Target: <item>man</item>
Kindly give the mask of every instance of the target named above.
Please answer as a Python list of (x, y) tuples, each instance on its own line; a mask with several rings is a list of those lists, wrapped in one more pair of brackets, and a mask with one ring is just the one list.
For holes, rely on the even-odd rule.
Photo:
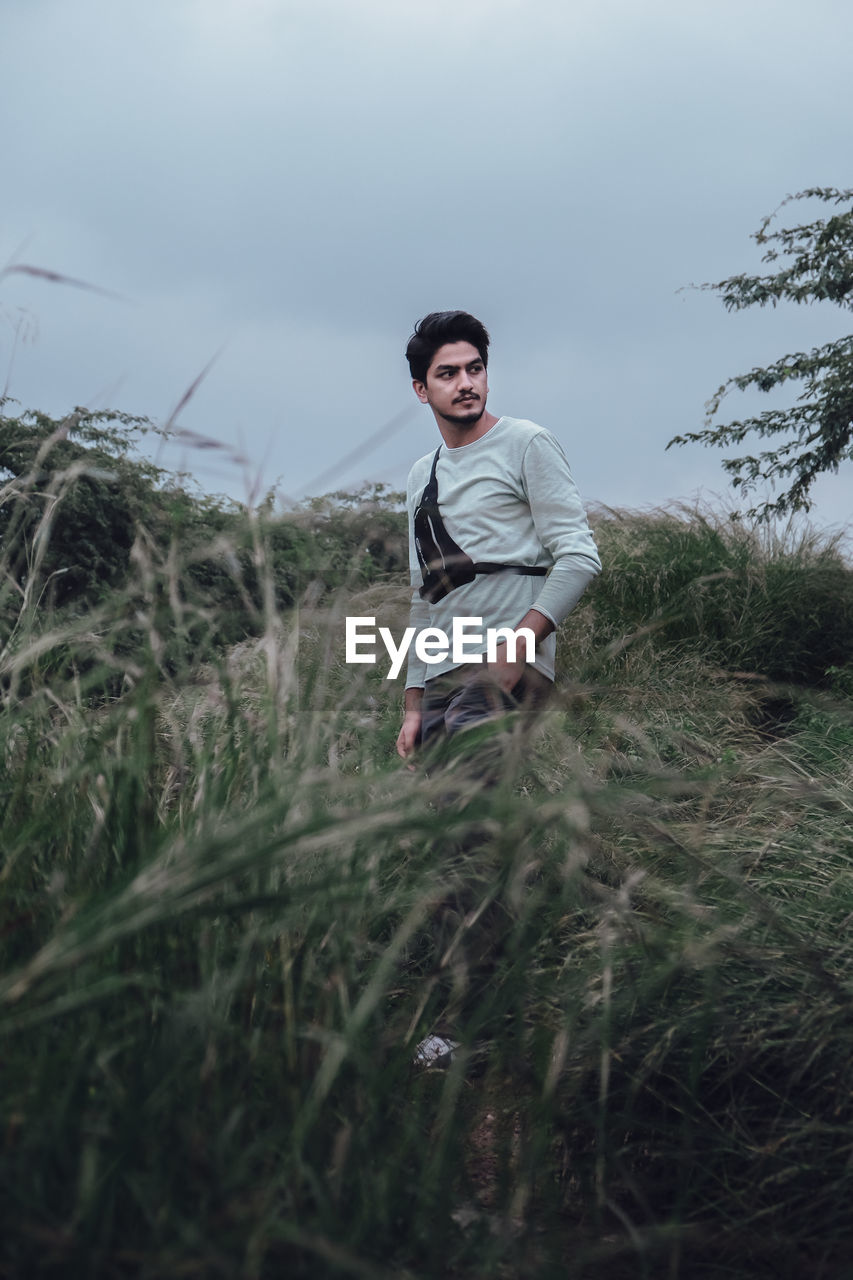
[[(513, 708), (540, 702), (554, 681), (555, 631), (602, 566), (564, 453), (553, 435), (530, 421), (494, 416), (486, 407), (489, 335), (481, 322), (462, 310), (429, 314), (417, 323), (406, 352), (416, 396), (432, 409), (442, 440), (438, 455), (428, 454), (413, 465), (408, 481), (410, 564), (415, 590), (409, 623), (419, 632), (430, 626), (450, 635), (454, 616), (483, 619), (483, 635), (490, 628), (530, 629), (537, 643), (534, 662), (527, 665), (523, 640), (514, 654), (507, 642), (498, 645), (492, 661), (486, 661), (486, 642), (479, 647), (484, 661), (460, 666), (450, 653), (430, 669), (410, 650), (403, 724), (396, 743), (399, 756), (408, 761), (418, 747)], [(439, 590), (429, 591), (433, 533), (440, 544), (444, 538), (468, 569), (457, 576), (452, 568)], [(423, 503), (429, 486), (437, 493), (437, 511)], [(444, 529), (435, 534), (435, 513)], [(478, 653), (477, 644), (467, 644), (467, 653)]]

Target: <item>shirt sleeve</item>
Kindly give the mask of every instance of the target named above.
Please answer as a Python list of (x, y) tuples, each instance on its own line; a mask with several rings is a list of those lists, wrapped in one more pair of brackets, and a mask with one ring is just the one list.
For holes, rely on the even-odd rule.
[[(417, 657), (414, 642), (409, 646), (407, 666), (406, 688), (425, 688), (427, 667), (425, 663)], [(420, 598), (416, 589), (413, 593), (408, 625), (415, 628), (415, 636), (430, 625), (430, 617), (428, 603)]]
[(543, 546), (553, 558), (553, 566), (539, 594), (531, 606), (544, 615), (557, 627), (574, 607), (588, 584), (601, 571), (601, 563), (582, 503), (565, 455), (558, 441), (550, 432), (542, 430), (528, 443), (522, 463), (522, 481), (537, 534)]

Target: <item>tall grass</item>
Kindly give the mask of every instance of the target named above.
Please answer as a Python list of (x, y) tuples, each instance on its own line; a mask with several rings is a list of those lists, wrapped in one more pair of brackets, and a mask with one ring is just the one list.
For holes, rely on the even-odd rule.
[(598, 581), (593, 604), (599, 653), (609, 641), (613, 648), (653, 633), (657, 646), (675, 650), (686, 647), (731, 670), (758, 672), (771, 680), (800, 682), (818, 686), (832, 683), (833, 669), (850, 663), (853, 620), (853, 588), (849, 562), (845, 559), (846, 535), (841, 531), (821, 534), (806, 524), (748, 525), (705, 510), (676, 507), (650, 512), (602, 513), (595, 526), (607, 573)]
[[(607, 573), (560, 637), (568, 680), (532, 734), (501, 725), (502, 785), (483, 789), (458, 756), (443, 773), (401, 770), (393, 753), (401, 695), (381, 671), (343, 663), (343, 614), (377, 613), (396, 631), (408, 594), (398, 581), (321, 598), (310, 590), (290, 613), (277, 612), (262, 523), (249, 530), (264, 591), (259, 636), (197, 662), (199, 606), (186, 603), (179, 550), (136, 544), (133, 581), (73, 622), (33, 610), (38, 571), (7, 628), (0, 665), (3, 766), (0, 1022), (4, 1061), (0, 1275), (133, 1276), (842, 1276), (850, 1245), (853, 1180), (850, 767), (853, 727), (844, 695), (790, 690), (784, 735), (767, 734), (767, 678), (810, 674), (841, 689), (851, 659), (849, 637), (816, 656), (809, 618), (849, 617), (851, 576), (832, 545), (762, 548), (699, 519), (613, 517), (598, 524)], [(419, 1074), (410, 1064), (416, 1044), (452, 1007), (463, 1049), (448, 1072)], [(809, 587), (802, 635), (791, 622), (778, 644), (772, 617), (794, 616)]]

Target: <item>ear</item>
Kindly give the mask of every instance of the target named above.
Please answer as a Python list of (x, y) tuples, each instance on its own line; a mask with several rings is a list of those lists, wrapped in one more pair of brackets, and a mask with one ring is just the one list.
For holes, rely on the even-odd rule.
[(419, 380), (413, 380), (413, 388), (417, 397), (422, 404), (428, 404), (428, 398), (427, 389), (425, 383)]

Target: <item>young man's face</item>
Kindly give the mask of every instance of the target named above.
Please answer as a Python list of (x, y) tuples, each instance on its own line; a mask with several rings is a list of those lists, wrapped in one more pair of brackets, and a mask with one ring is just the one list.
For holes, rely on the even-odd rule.
[(444, 344), (437, 350), (427, 371), (425, 383), (415, 379), (412, 386), (421, 403), (429, 404), (436, 416), (457, 427), (474, 427), (485, 412), (488, 391), (486, 367), (476, 347), (466, 341)]

